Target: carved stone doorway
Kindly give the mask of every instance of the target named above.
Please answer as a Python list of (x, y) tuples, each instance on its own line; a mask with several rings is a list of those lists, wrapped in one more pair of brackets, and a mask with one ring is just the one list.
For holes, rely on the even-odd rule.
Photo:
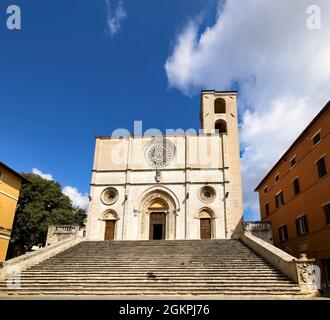
[(201, 219), (200, 220), (200, 235), (201, 239), (211, 239), (211, 219), (209, 218), (203, 218)]
[(105, 222), (106, 224), (105, 229), (105, 233), (104, 240), (114, 240), (115, 224), (116, 221), (114, 220), (107, 220)]
[(149, 235), (150, 235), (149, 239), (152, 240), (163, 240), (165, 239), (166, 221), (166, 215), (165, 213), (157, 212), (152, 212), (154, 213), (150, 213), (150, 228)]

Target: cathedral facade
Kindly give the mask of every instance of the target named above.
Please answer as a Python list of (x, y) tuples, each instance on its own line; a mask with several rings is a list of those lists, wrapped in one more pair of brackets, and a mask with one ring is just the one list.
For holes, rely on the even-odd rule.
[(239, 237), (243, 213), (238, 130), (237, 103), (237, 92), (201, 91), (200, 110), (201, 131), (197, 134), (191, 133), (166, 135), (126, 136), (97, 137), (96, 142), (90, 194), (87, 228), (87, 239), (92, 240), (122, 240), (193, 239), (226, 239)]

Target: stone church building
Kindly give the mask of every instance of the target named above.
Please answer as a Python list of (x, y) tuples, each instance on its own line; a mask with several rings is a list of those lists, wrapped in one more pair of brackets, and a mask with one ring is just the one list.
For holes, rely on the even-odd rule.
[(243, 213), (238, 130), (237, 101), (237, 91), (221, 92), (208, 90), (201, 92), (200, 107), (201, 130), (197, 133), (174, 134), (170, 135), (123, 136), (97, 137), (96, 143), (91, 185), (87, 229), (87, 239), (92, 240), (115, 240), (200, 239), (226, 239), (239, 237)]

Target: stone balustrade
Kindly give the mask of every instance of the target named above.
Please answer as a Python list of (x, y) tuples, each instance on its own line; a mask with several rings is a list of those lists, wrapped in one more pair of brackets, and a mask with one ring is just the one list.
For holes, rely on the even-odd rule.
[(252, 234), (257, 237), (262, 239), (267, 242), (271, 244), (273, 244), (273, 235), (272, 233), (271, 222), (256, 221), (252, 221), (250, 222), (243, 222), (243, 230)]
[(0, 280), (8, 279), (10, 277), (14, 275), (19, 275), (23, 271), (30, 267), (39, 263), (79, 243), (85, 239), (78, 237), (72, 237), (43, 248), (37, 251), (31, 252), (25, 254), (6, 261), (1, 264), (0, 269)]
[(48, 229), (46, 242), (46, 246), (53, 244), (68, 238), (72, 237), (79, 236), (80, 232), (80, 227), (76, 225), (52, 225), (48, 227)]

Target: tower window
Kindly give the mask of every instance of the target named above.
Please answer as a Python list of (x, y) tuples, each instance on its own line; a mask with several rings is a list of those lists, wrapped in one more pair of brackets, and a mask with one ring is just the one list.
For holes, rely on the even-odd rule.
[(225, 121), (224, 120), (220, 120), (215, 123), (215, 129), (217, 133), (217, 129), (220, 135), (221, 134), (227, 133), (227, 125)]
[(214, 106), (214, 110), (215, 114), (227, 113), (226, 112), (226, 105), (225, 100), (221, 98), (217, 98), (215, 101)]

